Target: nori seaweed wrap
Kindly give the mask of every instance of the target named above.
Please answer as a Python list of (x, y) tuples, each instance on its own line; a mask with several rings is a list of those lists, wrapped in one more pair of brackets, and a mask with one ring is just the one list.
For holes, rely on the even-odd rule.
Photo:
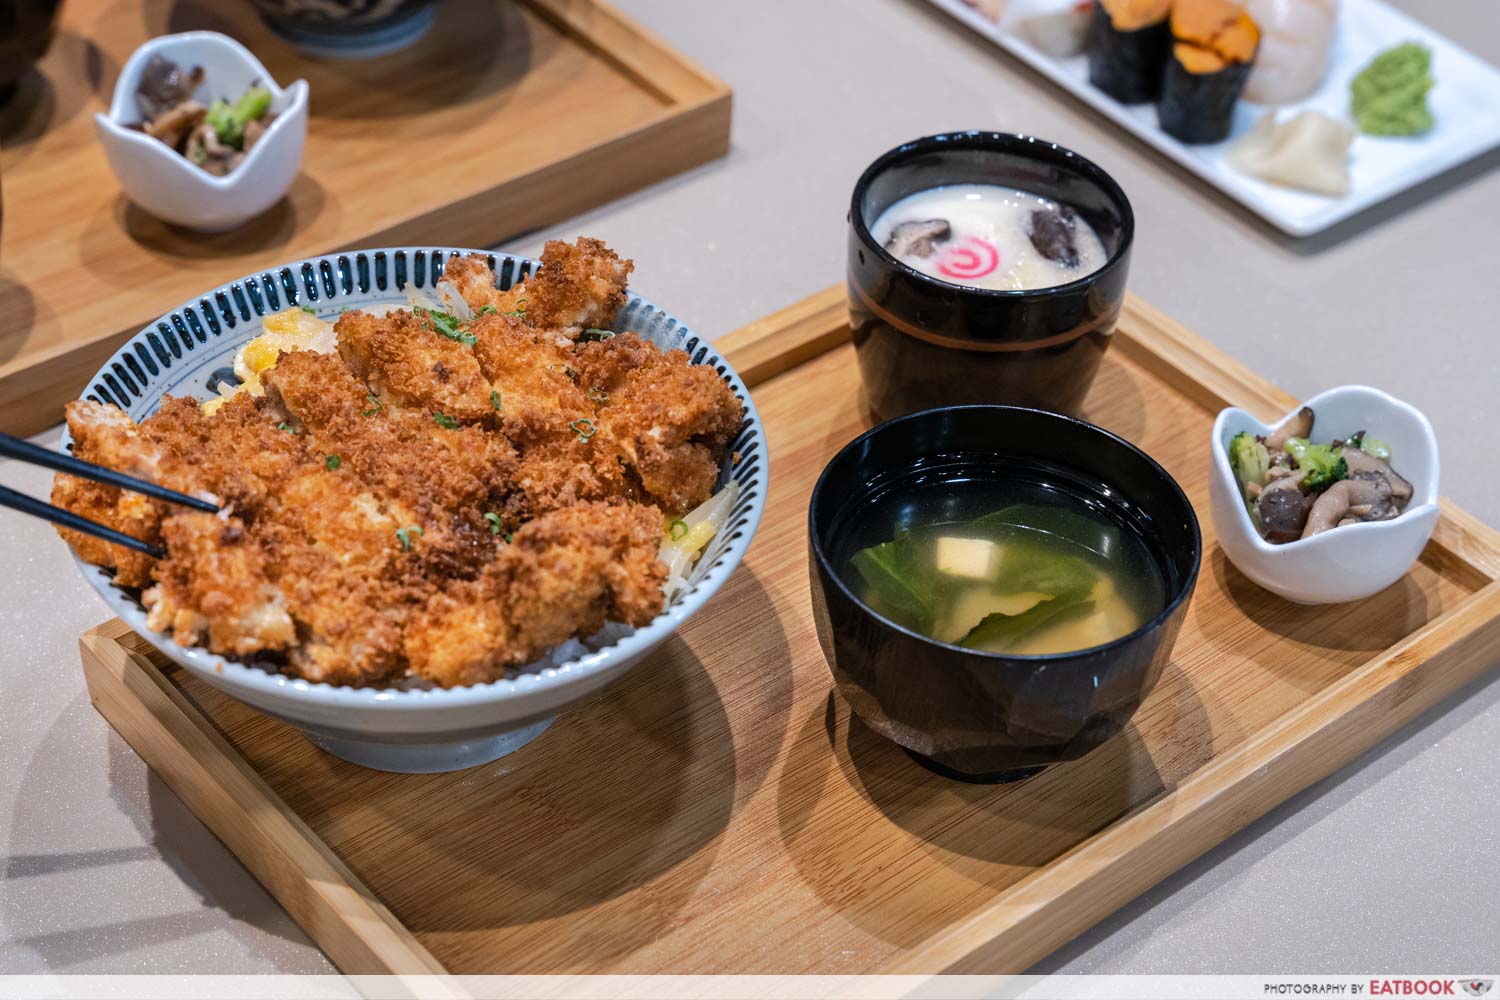
[(1259, 29), (1247, 13), (1229, 0), (1175, 0), (1170, 20), (1174, 43), (1165, 71), (1158, 109), (1159, 124), (1165, 132), (1186, 143), (1211, 143), (1226, 139), (1231, 130), (1234, 109), (1252, 67), (1259, 40)]
[(1168, 23), (1173, 0), (1096, 0), (1088, 35), (1087, 47), (1090, 83), (1125, 104), (1155, 101), (1160, 96), (1165, 65), (1171, 45), (1171, 31)]

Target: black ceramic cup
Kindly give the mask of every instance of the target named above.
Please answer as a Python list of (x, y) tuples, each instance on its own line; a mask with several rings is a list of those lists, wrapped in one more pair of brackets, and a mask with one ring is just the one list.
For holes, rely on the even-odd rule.
[[(848, 444), (827, 464), (812, 493), (809, 512), (811, 598), (819, 641), (841, 695), (868, 726), (910, 751), (921, 763), (947, 776), (974, 781), (1004, 781), (1027, 777), (1047, 765), (1080, 757), (1122, 730), (1166, 666), (1198, 575), (1202, 539), (1192, 505), (1172, 477), (1146, 454), (1119, 437), (1083, 421), (1043, 411), (1001, 406), (968, 406), (929, 410), (883, 423)], [(1165, 607), (1136, 631), (1107, 644), (1074, 652), (1042, 655), (995, 654), (940, 642), (905, 628), (874, 611), (845, 582), (844, 571), (865, 513), (885, 495), (913, 486), (987, 478), (1017, 479), (1079, 499), (1100, 517), (1137, 536), (1159, 570), (1164, 584)]]
[[(1124, 298), (1134, 227), (1131, 205), (1119, 185), (1098, 166), (1068, 149), (1034, 137), (988, 132), (960, 132), (926, 137), (895, 148), (871, 163), (855, 185), (849, 216), (848, 285), (853, 337), (870, 408), (883, 419), (944, 405), (1005, 404), (1077, 414), (1102, 359)], [(1053, 288), (1015, 291), (979, 289), (930, 277), (900, 262), (873, 239), (869, 228), (894, 201), (932, 187), (969, 183), (998, 184), (1037, 194), (1071, 207), (1097, 231), (1109, 258), (1097, 272)]]
[(6, 103), (17, 91), (19, 82), (47, 53), (57, 32), (62, 0), (0, 0), (0, 104)]

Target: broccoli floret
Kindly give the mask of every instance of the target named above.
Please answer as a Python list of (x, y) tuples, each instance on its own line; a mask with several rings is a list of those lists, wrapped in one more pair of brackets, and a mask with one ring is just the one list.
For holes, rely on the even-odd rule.
[(1246, 502), (1250, 502), (1250, 496), (1247, 490), (1248, 484), (1265, 485), (1270, 463), (1270, 456), (1263, 442), (1250, 432), (1240, 432), (1230, 441), (1229, 452), (1231, 468), (1237, 479)]
[(1320, 492), (1340, 480), (1348, 478), (1348, 463), (1336, 448), (1327, 444), (1312, 444), (1307, 439), (1294, 437), (1287, 440), (1284, 447), (1293, 460), (1297, 468), (1305, 473), (1302, 486), (1309, 492)]
[(1383, 461), (1389, 462), (1391, 455), (1389, 444), (1362, 431), (1357, 436), (1358, 440), (1351, 439), (1351, 443), (1363, 451)]
[(271, 96), (268, 90), (260, 87), (251, 87), (232, 105), (221, 99), (214, 101), (207, 112), (206, 121), (213, 128), (221, 142), (237, 149), (243, 148), (245, 127), (250, 121), (260, 119), (269, 109)]

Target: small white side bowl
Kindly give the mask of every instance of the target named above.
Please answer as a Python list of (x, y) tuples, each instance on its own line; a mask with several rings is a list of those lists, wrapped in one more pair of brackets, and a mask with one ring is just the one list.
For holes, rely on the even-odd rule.
[(1220, 545), (1233, 565), (1255, 583), (1291, 601), (1304, 604), (1326, 604), (1358, 600), (1373, 595), (1401, 578), (1414, 564), (1432, 534), (1439, 515), (1439, 451), (1434, 430), (1422, 412), (1380, 390), (1360, 385), (1347, 385), (1324, 391), (1303, 403), (1315, 410), (1314, 439), (1325, 442), (1363, 429), (1391, 446), (1393, 468), (1413, 485), (1414, 492), (1406, 510), (1394, 519), (1339, 527), (1304, 540), (1274, 546), (1262, 539), (1251, 521), (1229, 463), (1228, 448), (1233, 437), (1244, 430), (1266, 436), (1297, 412), (1269, 427), (1237, 407), (1219, 412), (1211, 435), (1210, 510)]
[[(261, 62), (239, 42), (216, 32), (194, 31), (153, 38), (135, 51), (120, 74), (108, 114), (95, 113), (96, 129), (111, 167), (128, 197), (147, 211), (165, 221), (206, 233), (229, 230), (264, 212), (284, 196), (299, 170), (307, 133), (309, 87), (302, 79), (284, 89), (277, 85)], [(278, 116), (236, 169), (223, 178), (211, 175), (157, 139), (125, 126), (142, 120), (134, 93), (146, 64), (155, 53), (183, 66), (202, 65), (206, 79), (193, 96), (206, 104), (219, 97), (232, 100), (254, 84), (271, 92), (270, 110)]]

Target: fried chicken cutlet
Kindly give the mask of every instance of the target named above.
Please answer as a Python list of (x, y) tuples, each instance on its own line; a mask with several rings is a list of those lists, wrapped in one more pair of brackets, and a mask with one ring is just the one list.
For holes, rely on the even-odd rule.
[(584, 237), (572, 244), (556, 240), (546, 242), (540, 258), (541, 269), (506, 292), (495, 289), (494, 276), (482, 254), (450, 259), (443, 276), (457, 287), (463, 299), (477, 312), (488, 306), (499, 313), (522, 314), (535, 329), (558, 331), (571, 339), (587, 328), (607, 328), (626, 301), (627, 280), (634, 267), (632, 260), (623, 260), (600, 240)]
[(743, 407), (717, 373), (631, 335), (601, 332), (623, 303), (630, 265), (595, 240), (549, 244), (539, 273), (501, 293), (483, 255), (450, 260), (446, 273), (474, 314), (463, 319), (424, 309), (344, 313), (336, 324), (336, 353), (284, 352), (261, 376), (264, 395), (235, 394), (207, 414), (193, 399), (171, 398), (138, 425), (112, 406), (80, 401), (67, 410), (77, 456), (219, 502), (218, 515), (194, 512), (60, 474), (54, 482), (53, 502), (167, 549), (161, 561), (64, 530), (82, 558), (114, 569), (116, 583), (141, 589), (151, 624), (181, 642), (334, 684), (393, 684), (408, 676), (445, 686), (493, 681), (568, 638), (593, 635), (607, 620), (642, 626), (662, 611), (666, 567), (658, 557), (666, 517), (677, 517), (709, 497), (728, 441), (743, 421)]
[(661, 536), (661, 516), (652, 508), (638, 504), (583, 503), (545, 514), (522, 527), (476, 579), (456, 581), (431, 596), (406, 624), (407, 654), (417, 674), (444, 686), (479, 683), (502, 674), (505, 668), (529, 662), (567, 638), (595, 633), (609, 620), (642, 627), (662, 611), (666, 567), (656, 558)]

